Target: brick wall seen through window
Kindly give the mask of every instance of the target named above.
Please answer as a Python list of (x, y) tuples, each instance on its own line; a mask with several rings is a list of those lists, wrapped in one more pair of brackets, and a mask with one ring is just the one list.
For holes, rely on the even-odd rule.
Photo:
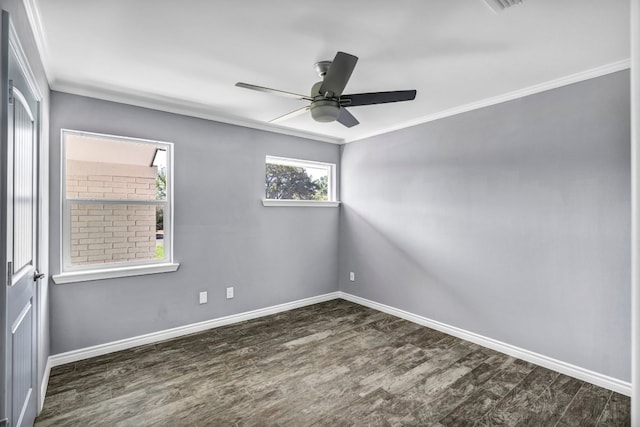
[(65, 267), (70, 270), (113, 265), (150, 263), (166, 261), (170, 255), (165, 248), (170, 236), (165, 222), (170, 215), (169, 209), (167, 150), (171, 148), (166, 144), (120, 138), (107, 138), (90, 134), (78, 134), (70, 131), (65, 137), (65, 198), (64, 211), (66, 229), (65, 236)]

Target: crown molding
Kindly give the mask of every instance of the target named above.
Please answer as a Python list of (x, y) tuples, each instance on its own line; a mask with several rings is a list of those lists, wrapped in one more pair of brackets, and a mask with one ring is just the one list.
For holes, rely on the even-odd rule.
[(48, 53), (48, 45), (36, 0), (23, 0), (24, 5), (46, 76), (52, 90), (90, 97), (199, 118), (260, 130), (336, 144), (343, 144), (369, 138), (478, 109), (531, 95), (631, 68), (631, 62), (629, 58), (510, 92), (448, 109), (383, 128), (351, 138), (340, 138), (291, 128), (275, 124), (263, 122), (212, 112), (210, 106), (185, 101), (153, 94), (143, 93), (133, 94), (125, 88), (107, 88), (56, 79)]
[(150, 94), (133, 94), (125, 88), (100, 88), (89, 85), (84, 85), (61, 80), (57, 78), (51, 66), (47, 41), (40, 13), (36, 0), (22, 0), (32, 30), (37, 48), (47, 80), (52, 90), (58, 91), (110, 101), (199, 118), (265, 131), (336, 144), (344, 144), (344, 139), (320, 134), (293, 129), (278, 125), (250, 120), (226, 115), (212, 113), (209, 106), (186, 102), (176, 99)]
[(209, 105), (187, 101), (165, 96), (146, 93), (136, 93), (124, 88), (116, 88), (98, 87), (60, 80), (55, 80), (49, 83), (52, 90), (114, 102), (199, 118), (260, 130), (292, 136), (336, 144), (344, 144), (344, 140), (340, 138), (294, 129), (270, 123), (261, 122), (243, 118), (213, 113)]
[(48, 45), (40, 13), (35, 0), (23, 0), (23, 5), (25, 9), (28, 21), (32, 30), (37, 48), (47, 81), (50, 83), (54, 78), (53, 72), (50, 63), (48, 52)]
[(538, 84), (442, 111), (391, 126), (349, 139), (343, 139), (267, 123), (213, 113), (207, 105), (188, 102), (159, 95), (147, 94), (134, 94), (129, 90), (114, 88), (110, 89), (97, 87), (58, 80), (50, 83), (53, 90), (138, 106), (163, 111), (211, 120), (234, 125), (336, 144), (343, 144), (373, 137), (478, 109), (517, 99), (631, 68), (629, 59), (622, 60)]
[(627, 69), (631, 67), (630, 58), (622, 60), (545, 82), (492, 97), (455, 107), (412, 120), (403, 122), (393, 126), (382, 129), (353, 138), (345, 140), (345, 143), (353, 142), (396, 131), (429, 122), (463, 113), (513, 100), (587, 80)]

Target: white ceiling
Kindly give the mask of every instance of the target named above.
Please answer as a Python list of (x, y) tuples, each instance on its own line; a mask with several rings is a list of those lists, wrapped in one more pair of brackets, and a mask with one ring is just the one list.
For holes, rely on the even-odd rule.
[[(339, 142), (356, 140), (477, 106), (629, 67), (629, 0), (528, 0), (497, 15), (481, 0), (326, 0), (319, 2), (292, 0), (214, 0), (91, 0), (25, 0), (52, 89), (289, 133)], [(316, 61), (332, 59), (338, 49), (360, 57), (345, 93), (417, 89), (416, 101), (350, 108), (361, 124), (349, 130), (337, 123), (315, 123), (308, 114), (274, 125), (267, 121), (305, 105), (303, 101), (286, 99), (233, 86), (239, 81), (305, 94), (319, 78), (313, 68)]]

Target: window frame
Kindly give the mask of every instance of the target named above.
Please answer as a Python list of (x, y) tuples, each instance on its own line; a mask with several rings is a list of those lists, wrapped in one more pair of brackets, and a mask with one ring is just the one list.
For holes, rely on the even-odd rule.
[[(61, 129), (60, 134), (61, 157), (60, 198), (60, 274), (52, 276), (55, 283), (59, 284), (119, 277), (124, 277), (176, 271), (180, 265), (174, 261), (173, 241), (174, 219), (174, 198), (173, 194), (175, 185), (173, 167), (174, 161), (174, 144), (170, 142), (66, 129)], [(122, 199), (107, 199), (80, 197), (67, 199), (67, 163), (66, 154), (67, 148), (66, 139), (68, 135), (97, 138), (123, 142), (147, 144), (156, 146), (161, 145), (166, 151), (166, 200)], [(163, 207), (163, 223), (164, 259), (147, 259), (102, 263), (75, 265), (71, 264), (71, 204), (103, 204), (136, 205), (147, 206), (154, 205)]]
[(327, 200), (305, 200), (283, 199), (270, 199), (266, 198), (266, 191), (262, 201), (263, 206), (268, 207), (294, 206), (297, 207), (337, 207), (341, 204), (337, 199), (337, 179), (336, 164), (332, 163), (283, 157), (277, 156), (265, 155), (265, 168), (263, 177), (266, 177), (266, 164), (273, 164), (296, 167), (326, 168), (328, 177)]

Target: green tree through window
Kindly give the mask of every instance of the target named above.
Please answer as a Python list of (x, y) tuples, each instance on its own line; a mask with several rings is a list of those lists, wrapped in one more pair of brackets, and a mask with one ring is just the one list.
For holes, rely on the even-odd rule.
[(298, 167), (276, 164), (272, 164), (266, 163), (266, 179), (265, 183), (267, 199), (309, 200), (327, 200), (328, 181), (326, 175), (314, 180), (307, 173), (303, 167)]
[[(162, 200), (166, 199), (166, 171), (164, 167), (158, 168), (158, 173), (155, 184), (156, 186), (156, 200)], [(164, 230), (164, 209), (158, 205), (156, 208), (156, 230)]]

